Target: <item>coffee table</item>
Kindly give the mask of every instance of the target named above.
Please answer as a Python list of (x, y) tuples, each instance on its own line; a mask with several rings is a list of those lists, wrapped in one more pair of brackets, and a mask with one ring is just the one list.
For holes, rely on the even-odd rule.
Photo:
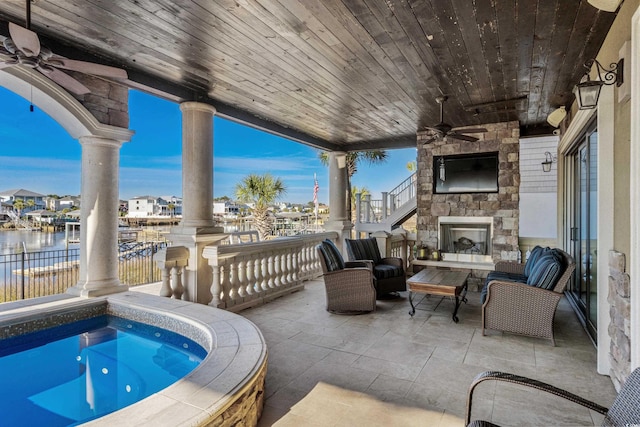
[(411, 307), (410, 316), (415, 315), (415, 307), (413, 303), (413, 293), (423, 293), (428, 295), (447, 296), (455, 297), (455, 306), (452, 318), (455, 323), (459, 321), (457, 314), (459, 308), (462, 302), (467, 302), (466, 297), (468, 272), (444, 270), (429, 268), (425, 268), (407, 280), (409, 292), (409, 300)]

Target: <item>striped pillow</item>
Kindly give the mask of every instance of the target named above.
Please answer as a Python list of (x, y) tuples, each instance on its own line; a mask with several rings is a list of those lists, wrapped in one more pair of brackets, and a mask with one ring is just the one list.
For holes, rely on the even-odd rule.
[(327, 262), (327, 267), (329, 271), (334, 271), (341, 270), (345, 268), (345, 264), (342, 256), (335, 245), (331, 240), (326, 239), (326, 240), (322, 242), (322, 246), (321, 249), (325, 258)]
[(534, 286), (552, 291), (561, 276), (564, 268), (561, 257), (554, 251), (548, 251), (540, 256), (527, 279), (527, 285)]
[(529, 276), (531, 273), (539, 257), (544, 254), (550, 250), (550, 248), (544, 248), (538, 245), (531, 250), (529, 257), (526, 261), (524, 272), (524, 276)]
[(373, 260), (374, 265), (378, 265), (382, 259), (377, 243), (377, 238), (367, 238), (365, 239), (345, 239), (350, 260), (354, 261), (357, 260)]

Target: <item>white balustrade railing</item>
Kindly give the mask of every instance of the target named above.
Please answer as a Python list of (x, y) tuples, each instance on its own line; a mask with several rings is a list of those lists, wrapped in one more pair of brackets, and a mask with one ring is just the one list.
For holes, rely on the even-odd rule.
[(161, 283), (160, 296), (169, 297), (176, 299), (181, 299), (184, 292), (184, 287), (182, 283), (182, 275), (184, 268), (188, 265), (189, 251), (186, 247), (180, 246), (171, 246), (160, 250), (152, 257), (161, 271)]
[(321, 274), (321, 267), (315, 251), (315, 245), (325, 239), (337, 240), (338, 234), (334, 232), (329, 232), (289, 237), (260, 242), (226, 245), (212, 245), (204, 248), (203, 255), (213, 270), (213, 280), (211, 291), (213, 295), (212, 306), (233, 311), (238, 311), (251, 306), (257, 305), (303, 287), (303, 281), (311, 279)]

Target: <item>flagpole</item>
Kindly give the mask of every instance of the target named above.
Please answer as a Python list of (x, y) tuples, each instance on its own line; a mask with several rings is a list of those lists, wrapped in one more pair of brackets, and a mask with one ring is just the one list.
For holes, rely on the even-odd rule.
[(315, 228), (316, 234), (318, 231), (318, 199), (317, 194), (319, 187), (318, 185), (316, 173), (314, 173), (314, 200), (315, 220)]

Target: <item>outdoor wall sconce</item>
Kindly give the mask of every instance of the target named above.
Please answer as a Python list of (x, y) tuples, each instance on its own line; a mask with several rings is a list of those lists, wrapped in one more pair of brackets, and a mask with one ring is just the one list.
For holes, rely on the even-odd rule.
[(439, 177), (440, 181), (444, 182), (446, 179), (445, 165), (444, 158), (442, 157), (440, 157), (439, 161), (438, 159), (439, 171)]
[[(592, 109), (597, 107), (600, 91), (603, 85), (613, 85), (614, 83), (619, 87), (623, 82), (623, 75), (624, 57), (617, 63), (612, 63), (609, 69), (604, 68), (596, 59), (592, 59), (586, 62), (583, 66), (588, 70), (574, 90), (578, 106), (580, 110)], [(589, 74), (590, 69), (595, 63), (599, 80), (591, 80)]]
[(545, 159), (546, 160), (541, 163), (542, 164), (543, 172), (550, 172), (551, 170), (552, 164), (558, 160), (554, 157), (549, 151), (545, 152)]

